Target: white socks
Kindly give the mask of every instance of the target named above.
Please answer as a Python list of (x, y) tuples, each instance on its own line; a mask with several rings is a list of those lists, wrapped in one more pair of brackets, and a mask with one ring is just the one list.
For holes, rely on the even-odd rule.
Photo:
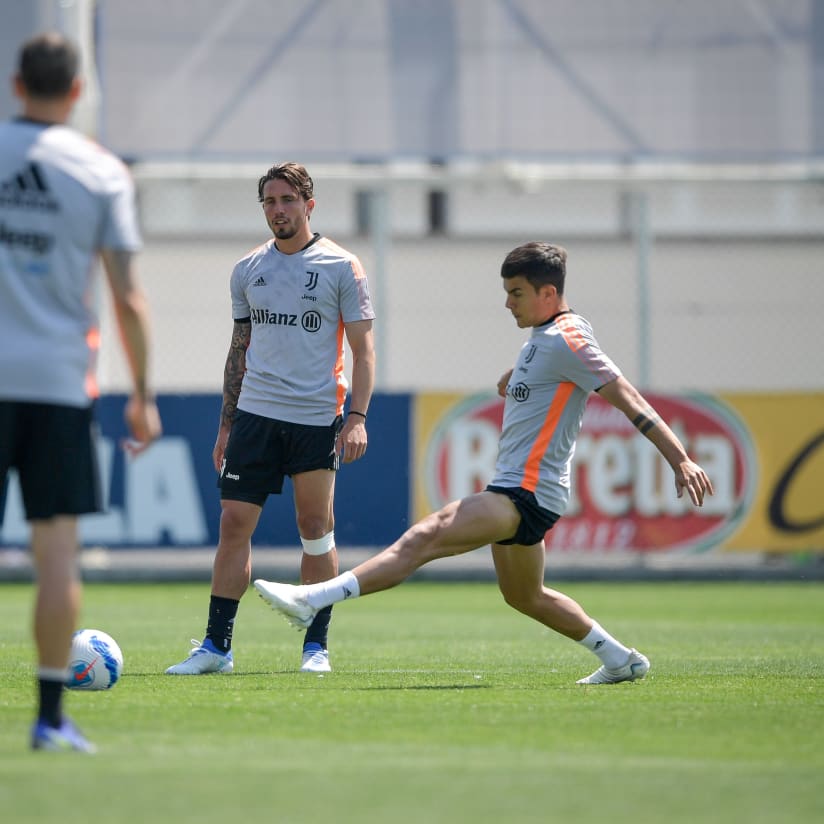
[(65, 683), (69, 673), (69, 669), (52, 668), (48, 667), (38, 666), (38, 678), (43, 680), (58, 681), (61, 683)]
[(360, 596), (360, 587), (357, 579), (351, 571), (347, 571), (330, 580), (303, 586), (303, 594), (307, 602), (314, 608), (319, 609), (350, 598), (354, 598)]
[(578, 642), (596, 655), (608, 669), (616, 669), (626, 665), (631, 650), (623, 645), (605, 631), (596, 621), (587, 635)]

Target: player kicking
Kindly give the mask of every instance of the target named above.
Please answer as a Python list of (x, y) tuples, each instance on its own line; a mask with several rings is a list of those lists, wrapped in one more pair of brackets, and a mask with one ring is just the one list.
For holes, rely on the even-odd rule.
[(295, 586), (258, 579), (253, 583), (260, 596), (298, 628), (309, 627), (318, 611), (338, 602), (394, 587), (431, 560), (465, 553), (490, 544), (500, 589), (508, 605), (594, 652), (602, 665), (578, 684), (611, 684), (642, 679), (650, 669), (648, 658), (612, 637), (570, 597), (544, 586), (545, 536), (565, 510), (569, 501), (570, 467), (589, 391), (594, 391), (626, 415), (636, 428), (653, 443), (672, 468), (678, 497), (686, 490), (695, 506), (701, 506), (705, 495), (714, 493), (706, 472), (690, 459), (679, 439), (600, 348), (587, 321), (571, 311), (564, 296), (567, 251), (542, 241), (517, 246), (505, 259), (501, 269), (508, 307), (520, 328), (533, 329), (514, 366), (498, 383), (498, 391), (506, 400), (497, 462), (492, 483), (483, 491), (453, 502), (415, 524), (387, 549), (358, 566), (326, 582)]

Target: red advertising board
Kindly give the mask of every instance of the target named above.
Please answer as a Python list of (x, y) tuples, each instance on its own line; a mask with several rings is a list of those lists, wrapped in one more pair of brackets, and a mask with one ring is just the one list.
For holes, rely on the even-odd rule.
[[(759, 477), (755, 449), (748, 428), (727, 404), (708, 396), (661, 396), (647, 393), (647, 398), (682, 440), (693, 457), (708, 471), (716, 491), (700, 509), (693, 506), (688, 497), (677, 498), (671, 469), (648, 440), (639, 434), (623, 414), (593, 393), (588, 404), (573, 463), (570, 505), (565, 515), (547, 535), (547, 548), (552, 552), (615, 551), (661, 552), (682, 549), (700, 550), (721, 544), (739, 525), (750, 509)], [(503, 400), (494, 394), (467, 398), (428, 396), (419, 398), (418, 436), (422, 438), (418, 516), (456, 498), (482, 489), (492, 476), (503, 411)]]

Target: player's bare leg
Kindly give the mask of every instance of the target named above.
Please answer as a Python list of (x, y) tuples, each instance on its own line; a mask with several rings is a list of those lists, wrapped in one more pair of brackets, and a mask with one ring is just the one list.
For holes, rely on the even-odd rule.
[(585, 637), (594, 623), (576, 601), (562, 593), (544, 586), (545, 550), (543, 542), (529, 547), (510, 545), (493, 545), (492, 553), (500, 590), (505, 600), (510, 606), (559, 633), (577, 641)]
[(352, 569), (359, 582), (362, 595), (390, 588), (400, 583), (422, 566), (436, 559), (465, 553), (489, 544), (495, 540), (515, 533), (521, 518), (512, 502), (507, 496), (484, 491), (450, 503), (437, 512), (429, 515), (408, 529), (396, 542), (379, 554)]
[(34, 612), (34, 632), (38, 658), (38, 684), (39, 698), (38, 715), (32, 730), (31, 746), (36, 750), (69, 750), (92, 753), (97, 749), (63, 713), (63, 696), (72, 636), (79, 616), (82, 585), (77, 569), (77, 519), (73, 516), (56, 516), (50, 519), (31, 521), (31, 543), (37, 582), (37, 591)]
[(601, 667), (589, 676), (578, 680), (579, 684), (609, 684), (642, 679), (649, 669), (649, 660), (638, 651), (627, 647), (613, 637), (588, 615), (576, 601), (563, 593), (544, 586), (545, 548), (543, 542), (530, 547), (493, 545), (492, 551), (500, 589), (506, 601), (510, 606), (555, 631), (577, 642), (596, 655), (602, 663)]
[(262, 511), (262, 507), (245, 501), (222, 500), (219, 540), (213, 564), (212, 587), (212, 594), (222, 597), (240, 600), (249, 586), (251, 575), (251, 539)]
[[(392, 545), (367, 561), (327, 582), (298, 587), (257, 579), (254, 584), (258, 592), (273, 608), (278, 610), (296, 627), (308, 627), (319, 609), (350, 597), (372, 593), (398, 585), (422, 565), (439, 558), (462, 554), (490, 543), (501, 536), (514, 534), (521, 519), (512, 501), (506, 496), (488, 492), (481, 492), (445, 506), (439, 511), (428, 516), (409, 529)], [(309, 600), (304, 597), (306, 593), (311, 593)]]
[(168, 668), (165, 674), (174, 675), (198, 675), (214, 673), (230, 674), (234, 667), (231, 645), (234, 625), (240, 600), (248, 588), (251, 576), (251, 538), (260, 516), (263, 507), (248, 502), (223, 499), (221, 503), (220, 537), (213, 564), (212, 585), (206, 633), (202, 642), (192, 639), (193, 648), (185, 660)]
[[(328, 580), (337, 576), (339, 571), (337, 550), (334, 539), (334, 522), (333, 505), (336, 472), (324, 469), (295, 474), (293, 480), (297, 524), (303, 549), (300, 572), (301, 583), (310, 584)], [(328, 632), (332, 609), (330, 605), (319, 610), (306, 632), (303, 643), (301, 671), (314, 673), (331, 671), (328, 652)]]
[(34, 631), (40, 666), (58, 670), (67, 668), (69, 651), (80, 608), (81, 584), (77, 568), (77, 538), (76, 517), (58, 516), (47, 520), (33, 521), (31, 540), (34, 564), (37, 575), (37, 591), (34, 615)]

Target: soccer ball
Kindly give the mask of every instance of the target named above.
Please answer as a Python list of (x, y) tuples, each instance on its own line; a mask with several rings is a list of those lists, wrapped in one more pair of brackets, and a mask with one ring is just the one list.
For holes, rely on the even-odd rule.
[(66, 686), (71, 689), (84, 690), (106, 690), (112, 688), (120, 678), (123, 666), (123, 655), (119, 646), (111, 636), (99, 630), (91, 629), (81, 629), (74, 633), (69, 661), (69, 672), (67, 677)]

